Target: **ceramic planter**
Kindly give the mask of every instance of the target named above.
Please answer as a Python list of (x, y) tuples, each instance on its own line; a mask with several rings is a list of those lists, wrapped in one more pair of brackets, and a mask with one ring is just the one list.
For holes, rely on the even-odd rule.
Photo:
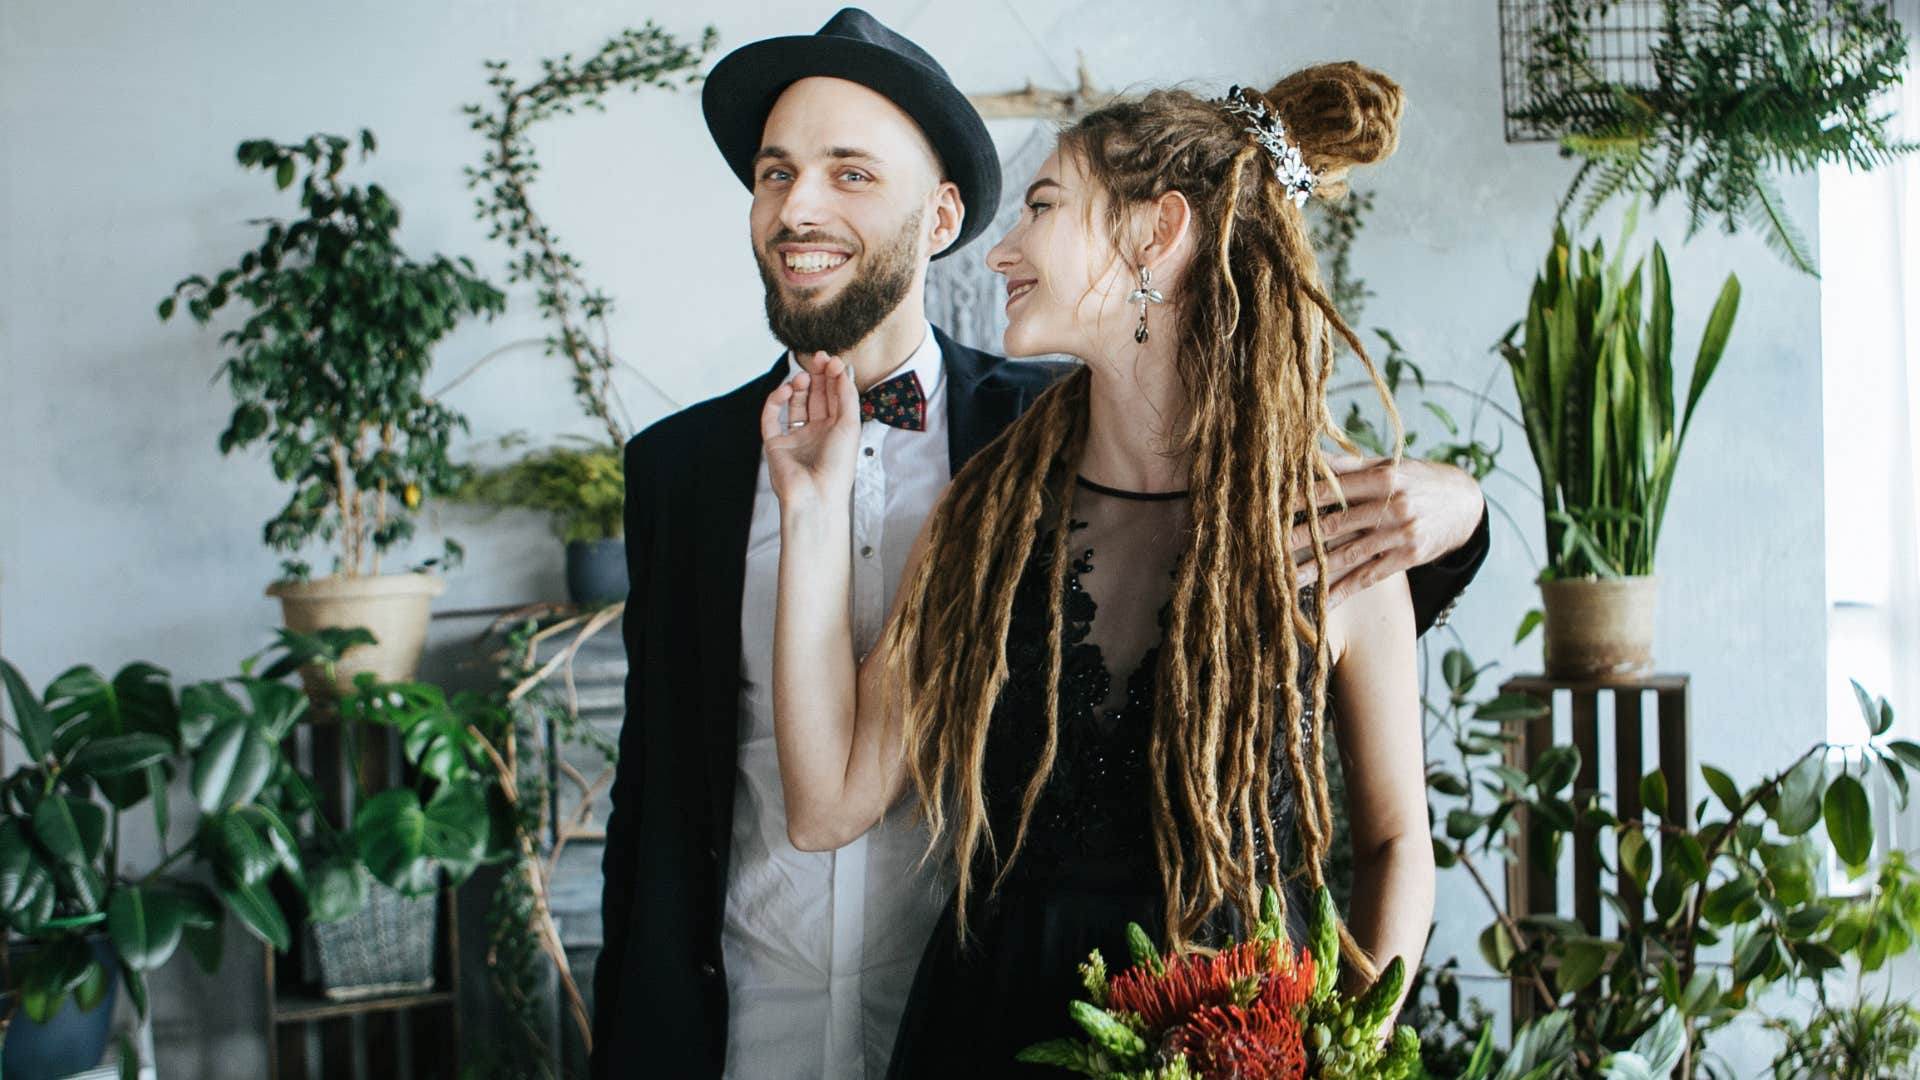
[(320, 700), (351, 689), (353, 677), (360, 672), (372, 672), (380, 682), (405, 682), (414, 678), (425, 643), (432, 599), (446, 589), (443, 577), (415, 572), (365, 577), (328, 577), (302, 581), (282, 581), (269, 586), (266, 594), (281, 600), (285, 625), (292, 630), (309, 633), (325, 628), (365, 627), (376, 637), (376, 645), (351, 648), (337, 665), (334, 684), (327, 686), (316, 671), (301, 672), (309, 694)]
[(1641, 675), (1651, 669), (1657, 579), (1651, 575), (1606, 579), (1572, 579), (1541, 582), (1545, 620), (1545, 667), (1549, 677), (1572, 679), (1611, 678)]

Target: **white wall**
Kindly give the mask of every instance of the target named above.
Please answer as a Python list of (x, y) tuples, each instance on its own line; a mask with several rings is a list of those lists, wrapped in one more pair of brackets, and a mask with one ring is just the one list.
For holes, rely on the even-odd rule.
[[(533, 73), (537, 58), (591, 49), (651, 13), (689, 37), (701, 24), (664, 6), (579, 2), (149, 4), (28, 0), (0, 8), (0, 647), (39, 685), (71, 664), (152, 659), (184, 681), (222, 674), (264, 642), (278, 614), (260, 592), (279, 562), (259, 544), (259, 527), (283, 498), (262, 458), (222, 459), (214, 448), (230, 399), (209, 381), (222, 356), (210, 331), (155, 321), (154, 304), (185, 273), (223, 268), (256, 238), (247, 218), (288, 211), (290, 200), (231, 162), (240, 139), (374, 128), (383, 150), (349, 175), (385, 184), (404, 208), (410, 251), (467, 254), (499, 279), (505, 252), (486, 243), (460, 172), (483, 148), (456, 108), (486, 95), (481, 60), (502, 57)], [(1393, 328), (1428, 372), (1478, 384), (1495, 361), (1486, 349), (1519, 315), (1569, 166), (1546, 147), (1502, 142), (1496, 4), (1455, 0), (1288, 3), (1021, 0), (1007, 5), (875, 1), (874, 13), (932, 48), (969, 92), (1069, 84), (1077, 50), (1106, 85), (1262, 82), (1312, 60), (1359, 58), (1401, 79), (1410, 98), (1399, 156), (1358, 183), (1378, 196), (1354, 263), (1377, 292), (1364, 322)], [(1747, 781), (1821, 736), (1824, 675), (1818, 284), (1786, 270), (1754, 240), (1706, 236), (1674, 254), (1682, 352), (1689, 354), (1722, 275), (1737, 268), (1747, 293), (1731, 351), (1697, 425), (1677, 484), (1662, 554), (1660, 668), (1693, 674), (1697, 754)], [(594, 281), (616, 297), (615, 349), (685, 404), (736, 385), (773, 358), (746, 240), (746, 197), (707, 140), (694, 93), (649, 92), (540, 129), (540, 206)], [(263, 1071), (257, 969), (240, 939), (225, 973), (210, 981), (177, 963), (156, 996), (165, 1075), (244, 1077)], [(445, 513), (472, 555), (441, 602), (448, 609), (534, 599), (559, 590), (557, 553), (538, 521)], [(534, 347), (508, 353), (451, 395), (481, 442), (508, 431), (592, 433), (573, 406), (562, 367)], [(1453, 622), (1477, 655), (1519, 672), (1537, 665), (1537, 639), (1511, 656), (1502, 646), (1533, 597), (1530, 565), (1503, 528), (1494, 557)], [(833, 6), (716, 0), (700, 6), (728, 48), (755, 37), (813, 31)], [(543, 332), (523, 291), (504, 320), (460, 330), (439, 353), (447, 379), (490, 350)], [(1461, 881), (1444, 886), (1437, 953), (1467, 956), (1486, 914)], [(1784, 186), (1801, 226), (1816, 226), (1815, 189), (1810, 180)], [(1535, 530), (1528, 498), (1510, 485), (1492, 488)], [(669, 408), (628, 385), (638, 422)], [(1664, 213), (1656, 232), (1677, 250), (1683, 221)], [(1030, 128), (1009, 122), (995, 129), (1010, 149)], [(1513, 432), (1508, 466), (1531, 472)], [(1766, 1058), (1734, 1057), (1742, 1076)]]

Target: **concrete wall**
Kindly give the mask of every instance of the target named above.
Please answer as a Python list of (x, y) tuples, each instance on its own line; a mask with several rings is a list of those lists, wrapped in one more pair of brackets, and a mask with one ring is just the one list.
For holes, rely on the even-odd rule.
[[(407, 212), (403, 239), (414, 253), (465, 253), (498, 278), (506, 258), (475, 221), (460, 169), (483, 152), (456, 107), (486, 97), (481, 60), (501, 57), (532, 73), (538, 58), (587, 51), (650, 14), (685, 36), (701, 24), (667, 5), (468, 0), (458, 3), (24, 3), (0, 6), (0, 647), (40, 685), (70, 664), (152, 659), (183, 681), (220, 675), (265, 641), (278, 613), (260, 593), (279, 561), (259, 544), (259, 528), (283, 497), (260, 456), (221, 459), (214, 445), (231, 403), (209, 380), (222, 356), (213, 333), (155, 321), (154, 304), (181, 275), (222, 267), (255, 239), (248, 218), (287, 211), (290, 201), (231, 163), (239, 139), (374, 128), (383, 150), (350, 175), (386, 185)], [(985, 5), (875, 0), (875, 14), (934, 49), (967, 91), (1070, 85), (1078, 52), (1104, 85), (1262, 82), (1310, 61), (1354, 57), (1399, 77), (1410, 98), (1399, 156), (1358, 183), (1378, 196), (1354, 263), (1376, 292), (1364, 324), (1391, 327), (1430, 374), (1479, 385), (1496, 363), (1486, 349), (1519, 315), (1569, 166), (1548, 147), (1502, 142), (1496, 4), (1453, 0), (1286, 3), (1025, 0)], [(1674, 496), (1662, 557), (1660, 668), (1693, 674), (1697, 754), (1746, 781), (1823, 735), (1824, 641), (1818, 283), (1786, 270), (1754, 240), (1705, 236), (1677, 251), (1684, 221), (1665, 212), (1652, 225), (1673, 250), (1682, 351), (1689, 353), (1722, 276), (1737, 269), (1747, 294), (1730, 355), (1697, 423)], [(620, 300), (611, 328), (617, 352), (667, 391), (671, 403), (624, 382), (637, 424), (741, 382), (773, 358), (746, 240), (746, 196), (709, 145), (693, 93), (650, 92), (539, 129), (541, 207), (593, 281)], [(250, 1077), (262, 1074), (260, 993), (251, 944), (236, 936), (227, 970), (207, 980), (182, 961), (157, 982), (156, 1013), (165, 1076)], [(552, 596), (560, 589), (558, 553), (539, 520), (441, 513), (472, 554), (441, 603), (448, 610)], [(447, 398), (471, 418), (476, 448), (507, 431), (588, 433), (558, 363), (525, 345), (505, 352)], [(1453, 621), (1460, 640), (1510, 673), (1537, 666), (1537, 639), (1508, 649), (1517, 616), (1535, 602), (1521, 542), (1502, 525), (1494, 558)], [(813, 31), (833, 6), (716, 0), (698, 7), (728, 47), (759, 36)], [(438, 375), (449, 380), (488, 352), (544, 333), (524, 290), (501, 321), (462, 328), (439, 352)], [(1463, 882), (1445, 882), (1436, 954), (1467, 956), (1487, 914)], [(1516, 514), (1537, 554), (1537, 511), (1516, 483), (1489, 486)], [(1784, 186), (1802, 227), (1817, 223), (1812, 181)], [(1508, 432), (1509, 467), (1529, 475), (1518, 432)], [(1010, 150), (1032, 125), (1004, 121), (995, 133)], [(1750, 1046), (1732, 1059), (1745, 1076), (1766, 1057)]]

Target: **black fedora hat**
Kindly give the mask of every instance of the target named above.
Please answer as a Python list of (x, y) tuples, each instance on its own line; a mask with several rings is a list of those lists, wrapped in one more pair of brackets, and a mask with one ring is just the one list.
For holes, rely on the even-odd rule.
[(995, 216), (1002, 185), (998, 156), (981, 117), (936, 61), (922, 49), (857, 7), (841, 10), (815, 34), (772, 38), (745, 45), (724, 57), (706, 78), (701, 100), (709, 131), (737, 177), (751, 190), (754, 183), (754, 158), (761, 146), (766, 120), (780, 94), (794, 82), (813, 76), (835, 77), (858, 83), (883, 95), (912, 117), (926, 135), (958, 189), (966, 210), (958, 237), (934, 259), (953, 253), (975, 238)]

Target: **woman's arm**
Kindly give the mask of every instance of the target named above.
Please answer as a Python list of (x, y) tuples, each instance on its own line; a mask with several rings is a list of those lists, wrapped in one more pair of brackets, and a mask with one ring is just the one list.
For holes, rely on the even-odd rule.
[[(878, 822), (902, 789), (905, 772), (897, 717), (889, 706), (885, 657), (876, 648), (856, 672), (850, 622), (851, 571), (849, 501), (860, 420), (858, 394), (842, 361), (821, 357), (811, 374), (804, 371), (771, 395), (763, 411), (762, 430), (773, 487), (781, 502), (782, 544), (776, 606), (772, 693), (776, 743), (790, 840), (798, 850), (832, 850), (852, 842)], [(913, 546), (904, 580), (913, 580), (925, 542), (925, 528)]]
[(1348, 923), (1357, 941), (1382, 969), (1395, 955), (1404, 957), (1410, 972), (1421, 960), (1434, 909), (1435, 873), (1427, 811), (1424, 752), (1412, 606), (1405, 574), (1396, 574), (1355, 597), (1328, 617), (1336, 655), (1328, 697), (1337, 703), (1336, 732), (1346, 783), (1354, 862), (1354, 890)]

